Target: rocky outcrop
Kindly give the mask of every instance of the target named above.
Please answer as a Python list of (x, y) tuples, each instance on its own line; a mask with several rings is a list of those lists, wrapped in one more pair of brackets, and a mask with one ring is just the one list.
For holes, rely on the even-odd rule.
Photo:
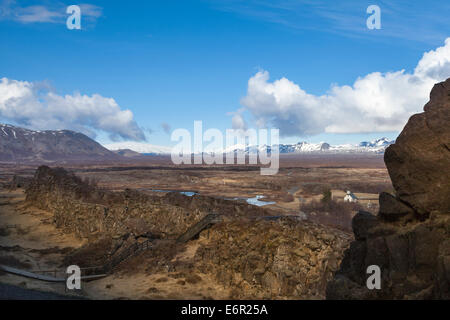
[(317, 224), (287, 217), (272, 221), (244, 221), (240, 220), (217, 225), (210, 229), (202, 232), (200, 239), (206, 238), (197, 250), (195, 258), (195, 268), (201, 272), (211, 274), (223, 285), (233, 289), (231, 298), (236, 299), (324, 299), (327, 282), (332, 278), (333, 274), (338, 268), (344, 252), (352, 239), (351, 234)]
[(90, 238), (99, 238), (105, 236), (120, 237), (126, 234), (133, 234), (137, 236), (150, 234), (156, 237), (165, 238), (176, 238), (209, 213), (218, 212), (228, 217), (245, 215), (256, 216), (271, 215), (265, 209), (232, 201), (201, 196), (188, 197), (178, 193), (170, 193), (162, 197), (158, 196), (150, 196), (136, 191), (128, 190), (121, 192), (111, 192), (99, 189), (94, 185), (90, 184), (61, 168), (52, 169), (46, 166), (41, 166), (37, 170), (33, 179), (26, 190), (26, 199), (29, 204), (53, 213), (56, 225), (68, 232), (74, 233), (81, 237)]
[(450, 213), (450, 207), (450, 79), (444, 82), (435, 85), (430, 94), (430, 100), (424, 107), (424, 112), (411, 117), (394, 145), (389, 146), (385, 154), (385, 162), (398, 197), (402, 201), (410, 205), (420, 216), (426, 216), (431, 212), (436, 210), (442, 213)]
[(379, 196), (379, 204), (380, 202), (379, 214), (384, 220), (395, 221), (401, 218), (409, 215), (410, 216), (414, 215), (414, 211), (409, 205), (404, 203), (397, 197), (391, 194), (385, 192), (381, 192)]
[[(423, 113), (412, 116), (394, 145), (389, 146), (385, 154), (385, 162), (397, 194), (380, 193), (380, 213), (376, 216), (360, 211), (353, 219), (353, 229), (355, 240), (347, 251), (339, 269), (332, 281), (327, 284), (327, 299), (450, 299), (450, 107), (450, 78), (446, 81), (435, 85), (431, 93), (430, 101), (426, 105)], [(381, 269), (381, 289), (369, 289), (366, 283), (370, 275), (367, 268), (374, 265)]]
[[(383, 221), (378, 218), (368, 218), (369, 213), (359, 212), (353, 220), (360, 220), (360, 224), (354, 224), (354, 233), (360, 235), (356, 241), (352, 242), (334, 279), (327, 285), (327, 299), (449, 299), (450, 263), (450, 243), (449, 239), (450, 231), (450, 220), (448, 216), (433, 217), (423, 222), (410, 222), (406, 225), (402, 226)], [(381, 271), (381, 289), (368, 290), (366, 283), (368, 277), (367, 268), (372, 265), (379, 266)]]

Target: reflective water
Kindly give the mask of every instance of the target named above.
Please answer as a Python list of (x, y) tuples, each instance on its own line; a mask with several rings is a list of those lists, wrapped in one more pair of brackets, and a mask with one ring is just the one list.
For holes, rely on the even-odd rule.
[(198, 194), (197, 192), (189, 191), (185, 191), (169, 190), (163, 190), (153, 189), (149, 191), (158, 192), (177, 192), (181, 194), (185, 195), (189, 197), (191, 197)]
[(248, 198), (246, 199), (247, 203), (258, 206), (264, 206), (269, 205), (277, 203), (275, 202), (261, 201), (259, 200), (264, 198), (264, 196), (260, 195), (255, 196), (257, 197), (252, 198)]
[[(265, 201), (261, 201), (261, 199), (265, 198), (265, 197), (261, 195), (257, 195), (257, 196), (250, 198), (233, 198), (228, 200), (244, 200), (249, 204), (259, 206), (264, 206), (274, 204), (277, 202)], [(169, 190), (165, 190), (153, 189), (149, 191), (158, 192), (177, 192), (186, 196), (191, 197), (198, 194), (197, 192), (189, 191)]]

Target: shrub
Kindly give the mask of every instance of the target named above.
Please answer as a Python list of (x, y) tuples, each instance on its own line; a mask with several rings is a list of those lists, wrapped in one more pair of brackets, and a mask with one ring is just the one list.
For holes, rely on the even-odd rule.
[(324, 191), (323, 190), (322, 197), (321, 201), (324, 203), (329, 203), (331, 201), (332, 195), (331, 191), (332, 190), (328, 189)]

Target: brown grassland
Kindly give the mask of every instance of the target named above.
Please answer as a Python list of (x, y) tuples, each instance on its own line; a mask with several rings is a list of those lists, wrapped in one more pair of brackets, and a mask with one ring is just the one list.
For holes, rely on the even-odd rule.
[[(166, 191), (189, 191), (208, 196), (242, 202), (247, 198), (264, 197), (261, 201), (269, 201), (273, 204), (263, 206), (275, 215), (299, 216), (310, 221), (339, 229), (350, 234), (352, 216), (359, 210), (377, 212), (379, 192), (386, 191), (392, 192), (392, 186), (381, 155), (291, 155), (281, 156), (279, 174), (271, 176), (262, 176), (258, 166), (243, 165), (203, 166), (173, 166), (168, 157), (152, 157), (124, 163), (68, 163), (50, 164), (50, 166), (62, 166), (93, 186), (110, 191), (136, 190), (153, 195), (163, 196)], [(37, 164), (0, 164), (0, 184), (4, 186), (0, 191), (0, 263), (32, 270), (53, 269), (64, 265), (67, 254), (85, 245), (87, 241), (65, 233), (55, 227), (50, 213), (29, 206), (24, 202), (25, 196), (22, 188), (12, 191), (7, 188), (14, 175), (32, 178)], [(181, 272), (162, 272), (161, 263), (144, 256), (133, 260), (121, 271), (103, 279), (87, 283), (83, 290), (85, 297), (105, 299), (115, 298), (148, 299), (224, 299), (232, 297), (233, 291), (206, 273), (199, 277), (196, 272), (186, 272), (187, 267)], [(176, 260), (188, 267), (198, 250), (208, 240), (204, 235), (199, 239), (179, 247), (170, 244), (162, 245), (164, 249), (159, 260), (166, 261)], [(64, 286), (60, 284), (50, 284), (6, 274), (0, 274), (0, 282), (64, 294)], [(364, 198), (356, 204), (343, 203), (343, 197), (347, 189)], [(157, 266), (158, 272), (149, 273), (141, 264)]]

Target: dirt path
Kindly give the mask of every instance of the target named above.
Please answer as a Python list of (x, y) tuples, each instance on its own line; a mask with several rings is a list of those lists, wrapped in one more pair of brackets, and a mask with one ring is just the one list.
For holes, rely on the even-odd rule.
[[(34, 271), (59, 269), (64, 272), (63, 259), (66, 253), (82, 245), (86, 242), (75, 237), (75, 236), (64, 234), (53, 225), (53, 217), (50, 213), (34, 208), (27, 207), (24, 202), (25, 198), (23, 190), (11, 191), (0, 190), (0, 242), (0, 263), (11, 266)], [(63, 294), (66, 292), (63, 284), (48, 283), (21, 277), (9, 274), (1, 274), (0, 279), (1, 283), (19, 286), (23, 288), (40, 290)]]

